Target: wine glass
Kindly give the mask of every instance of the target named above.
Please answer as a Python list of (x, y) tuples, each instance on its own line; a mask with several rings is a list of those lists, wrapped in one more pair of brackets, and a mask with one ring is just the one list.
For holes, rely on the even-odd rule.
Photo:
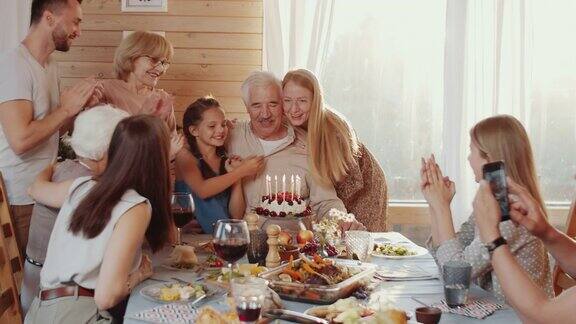
[(215, 228), (213, 241), (216, 254), (222, 259), (228, 262), (228, 266), (231, 270), (233, 264), (245, 255), (246, 255), (250, 239), (248, 227), (246, 221), (233, 219), (225, 219), (221, 220), (218, 220)]
[(181, 233), (181, 229), (195, 217), (194, 214), (195, 208), (193, 199), (191, 194), (183, 192), (176, 192), (172, 194), (171, 201), (171, 207), (175, 225), (177, 228), (178, 237), (177, 238), (177, 244), (182, 245)]
[(263, 303), (267, 292), (268, 282), (261, 278), (256, 278), (249, 277), (245, 278), (235, 278), (231, 280), (231, 291), (236, 305), (236, 309), (241, 323), (254, 323), (258, 321)]

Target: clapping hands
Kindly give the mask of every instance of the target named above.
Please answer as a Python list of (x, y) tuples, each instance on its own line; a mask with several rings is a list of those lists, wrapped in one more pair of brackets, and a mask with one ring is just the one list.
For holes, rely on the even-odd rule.
[(60, 104), (66, 111), (70, 117), (77, 115), (84, 107), (91, 107), (99, 103), (103, 95), (103, 88), (101, 83), (93, 77), (91, 77), (80, 81), (71, 87), (63, 90), (60, 96)]
[(173, 97), (165, 91), (160, 89), (156, 89), (147, 96), (142, 106), (142, 111), (147, 114), (153, 115), (158, 117), (165, 121), (169, 120), (171, 116), (173, 109)]
[(437, 163), (436, 163), (434, 155), (430, 155), (432, 156), (426, 160), (422, 157), (421, 162), (420, 178), (421, 176), (420, 188), (426, 200), (432, 209), (438, 209), (442, 207), (449, 207), (450, 204), (456, 192), (455, 186), (454, 182), (449, 179), (449, 177), (444, 177)]

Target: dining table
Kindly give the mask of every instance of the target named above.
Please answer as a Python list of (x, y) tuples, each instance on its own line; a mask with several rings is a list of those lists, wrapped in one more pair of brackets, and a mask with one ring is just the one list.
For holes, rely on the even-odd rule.
[[(420, 256), (400, 258), (372, 257), (366, 262), (374, 263), (379, 269), (417, 268), (431, 275), (427, 278), (420, 280), (381, 280), (372, 292), (370, 298), (376, 298), (405, 311), (413, 317), (411, 323), (415, 323), (414, 310), (423, 304), (430, 305), (439, 303), (444, 297), (443, 285), (439, 277), (439, 270), (432, 256), (428, 253)], [(144, 323), (140, 319), (136, 319), (134, 315), (140, 312), (163, 305), (147, 299), (139, 292), (142, 288), (152, 284), (157, 284), (161, 280), (169, 280), (176, 278), (186, 281), (195, 281), (199, 275), (191, 271), (171, 269), (161, 265), (165, 256), (160, 255), (152, 260), (158, 265), (154, 267), (154, 274), (151, 278), (140, 283), (132, 292), (129, 298), (123, 323), (131, 324)], [(495, 323), (508, 324), (521, 323), (520, 319), (511, 307), (505, 306), (483, 319), (478, 319), (466, 316), (443, 312), (439, 323)], [(383, 241), (393, 244), (415, 244), (399, 232), (371, 233), (376, 242)], [(295, 301), (283, 300), (283, 308), (298, 312), (304, 312), (308, 309), (317, 305)], [(486, 298), (497, 303), (496, 298), (490, 293), (472, 284), (469, 293), (470, 298)], [(208, 301), (197, 307), (209, 305), (217, 309), (224, 309), (228, 307), (224, 297)], [(183, 235), (184, 241), (190, 243), (205, 241), (211, 238), (206, 235)]]

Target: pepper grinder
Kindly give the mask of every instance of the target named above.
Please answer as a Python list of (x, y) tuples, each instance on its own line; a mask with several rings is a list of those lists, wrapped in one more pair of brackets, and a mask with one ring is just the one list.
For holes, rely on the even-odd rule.
[(268, 236), (267, 242), (269, 247), (267, 256), (266, 257), (266, 267), (270, 268), (274, 268), (280, 266), (281, 259), (278, 250), (278, 244), (279, 246), (278, 237), (281, 230), (280, 226), (275, 224), (271, 224), (273, 225), (268, 226), (266, 232)]
[(249, 263), (257, 263), (263, 265), (265, 261), (266, 256), (268, 252), (267, 235), (258, 225), (259, 216), (255, 213), (251, 213), (244, 216), (248, 226), (250, 238), (250, 243), (248, 249), (247, 255)]

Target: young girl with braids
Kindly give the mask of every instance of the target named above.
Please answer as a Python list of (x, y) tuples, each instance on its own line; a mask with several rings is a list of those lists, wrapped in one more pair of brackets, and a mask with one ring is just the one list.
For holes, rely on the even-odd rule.
[(195, 101), (186, 110), (183, 117), (183, 130), (188, 146), (188, 150), (181, 150), (177, 157), (177, 167), (181, 180), (176, 182), (176, 191), (192, 193), (195, 205), (195, 212), (196, 218), (204, 233), (212, 233), (216, 222), (220, 219), (234, 218), (239, 219), (244, 218), (245, 204), (242, 186), (242, 178), (252, 176), (262, 170), (264, 166), (264, 157), (251, 157), (242, 161), (239, 157), (235, 156), (229, 158), (226, 153), (224, 145), (228, 135), (228, 129), (224, 113), (218, 101), (209, 95)]

